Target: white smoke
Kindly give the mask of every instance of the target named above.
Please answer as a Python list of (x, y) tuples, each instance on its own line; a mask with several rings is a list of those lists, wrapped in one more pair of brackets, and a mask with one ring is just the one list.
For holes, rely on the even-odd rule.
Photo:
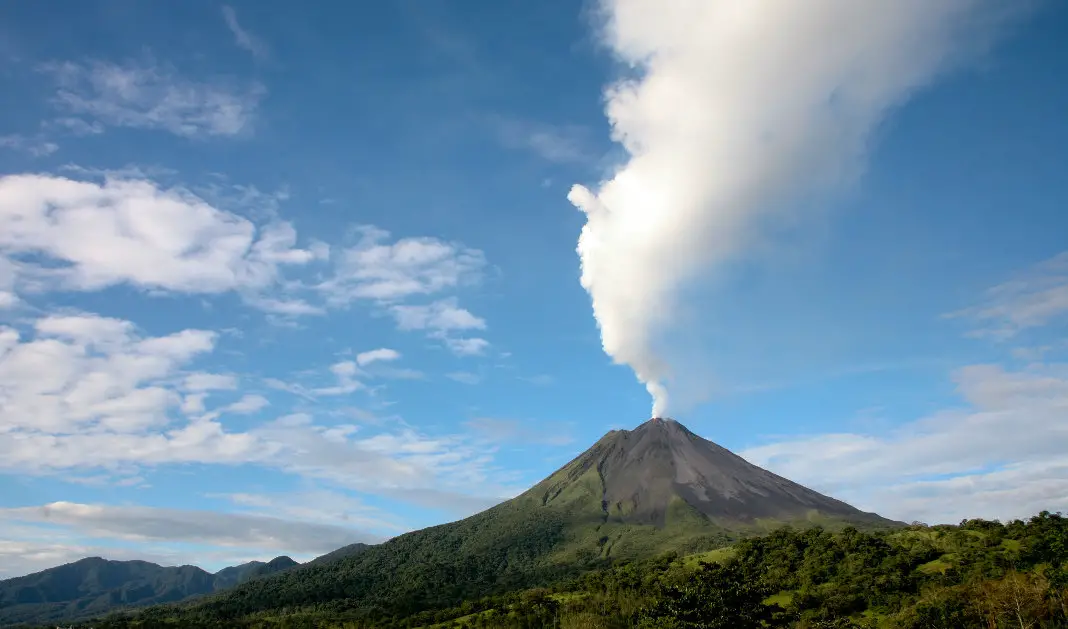
[(638, 74), (606, 88), (606, 111), (615, 139), (628, 151), (628, 161), (595, 191), (574, 185), (567, 198), (588, 216), (577, 246), (582, 265), (582, 284), (590, 294), (605, 350), (617, 363), (630, 365), (653, 397), (653, 417), (668, 412), (667, 386), (671, 381), (670, 362), (656, 350), (657, 340), (671, 323), (681, 287), (747, 247), (760, 220), (775, 211), (789, 212), (791, 200), (850, 181), (862, 170), (867, 138), (886, 113), (920, 86), (986, 43), (1014, 0), (602, 0), (603, 36), (613, 53)]

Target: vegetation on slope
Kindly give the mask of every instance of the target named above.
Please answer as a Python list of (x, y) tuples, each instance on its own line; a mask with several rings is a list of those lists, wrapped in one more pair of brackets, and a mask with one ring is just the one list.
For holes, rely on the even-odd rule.
[[(672, 552), (650, 560), (626, 562), (559, 581), (552, 586), (470, 598), (457, 606), (437, 607), (438, 593), (455, 587), (448, 574), (424, 581), (423, 610), (405, 581), (393, 582), (397, 594), (407, 600), (406, 608), (387, 613), (384, 606), (372, 615), (361, 596), (373, 590), (380, 605), (389, 589), (369, 584), (349, 594), (321, 580), (312, 587), (327, 587), (334, 598), (298, 607), (282, 603), (244, 615), (214, 604), (187, 608), (158, 607), (138, 617), (113, 619), (94, 623), (98, 629), (199, 626), (256, 627), (571, 627), (726, 627), (741, 629), (761, 627), (902, 629), (1017, 628), (1050, 629), (1068, 627), (1068, 518), (1045, 512), (1029, 520), (1003, 524), (973, 519), (958, 526), (914, 527), (904, 530), (865, 533), (849, 527), (837, 534), (821, 529), (781, 529), (768, 535), (737, 542), (730, 550), (706, 554), (696, 569), (688, 559)], [(258, 583), (297, 586), (299, 581), (277, 578)], [(274, 593), (297, 601), (279, 588)]]
[[(566, 467), (517, 498), (461, 521), (409, 533), (334, 562), (303, 566), (278, 577), (250, 582), (198, 604), (195, 610), (183, 612), (204, 619), (235, 619), (276, 610), (312, 608), (376, 621), (459, 605), (464, 601), (555, 583), (616, 562), (654, 557), (668, 551), (688, 554), (723, 547), (742, 537), (756, 533), (769, 523), (713, 522), (679, 498), (671, 500), (661, 526), (628, 523), (625, 517), (610, 512), (602, 503), (603, 484), (597, 469)], [(797, 523), (811, 525), (806, 519)]]
[(166, 567), (143, 561), (115, 561), (92, 557), (25, 576), (0, 581), (0, 625), (65, 620), (103, 614), (117, 608), (143, 606), (177, 601), (222, 590), (240, 583), (286, 570), (299, 564), (288, 557), (279, 557), (267, 563), (256, 561), (223, 569), (213, 575), (195, 566)]

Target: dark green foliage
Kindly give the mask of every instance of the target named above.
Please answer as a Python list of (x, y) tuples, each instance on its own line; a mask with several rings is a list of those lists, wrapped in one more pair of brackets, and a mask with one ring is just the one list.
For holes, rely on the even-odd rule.
[(54, 621), (100, 615), (116, 608), (142, 606), (173, 602), (218, 591), (240, 583), (286, 570), (300, 564), (287, 557), (279, 557), (267, 563), (253, 562), (223, 569), (214, 575), (194, 566), (166, 567), (143, 561), (112, 561), (95, 557), (81, 560), (22, 577), (0, 581), (0, 624)]
[(345, 557), (357, 555), (370, 547), (370, 544), (360, 543), (354, 543), (335, 550), (311, 560), (307, 565), (315, 565), (332, 562)]
[(269, 575), (298, 566), (298, 562), (286, 556), (280, 556), (266, 563), (258, 561), (254, 561), (243, 564), (222, 569), (214, 574), (214, 591), (222, 590), (255, 578)]
[[(96, 628), (194, 627), (348, 627), (436, 627), (581, 628), (684, 627), (835, 629), (935, 629), (1006, 628), (1068, 629), (1068, 519), (1045, 512), (1025, 522), (1001, 523), (972, 520), (958, 526), (914, 527), (904, 530), (866, 533), (848, 528), (840, 531), (781, 529), (763, 537), (738, 542), (731, 553), (716, 553), (717, 561), (694, 568), (686, 558), (670, 552), (642, 561), (625, 561), (562, 579), (562, 571), (537, 577), (549, 586), (510, 592), (507, 580), (496, 584), (493, 594), (467, 596), (452, 604), (463, 590), (452, 573), (431, 561), (426, 569), (404, 567), (395, 578), (354, 588), (351, 596), (298, 605), (283, 601), (301, 600), (281, 587), (321, 588), (334, 594), (343, 590), (322, 580), (338, 571), (322, 571), (307, 585), (292, 577), (309, 573), (310, 567), (239, 588), (248, 592), (270, 591), (281, 598), (278, 605), (246, 614), (219, 606), (234, 599), (227, 597), (191, 608), (157, 607), (131, 618), (117, 618), (93, 624)], [(484, 561), (506, 575), (509, 563), (537, 556), (537, 542), (524, 544), (520, 535), (503, 541), (483, 540), (476, 543), (507, 563)], [(447, 531), (433, 532), (434, 544), (463, 553), (473, 549), (451, 538)], [(427, 548), (409, 540), (398, 548)], [(521, 544), (513, 556), (508, 554), (511, 543)], [(345, 564), (354, 569), (358, 558), (350, 558)], [(400, 604), (389, 604), (392, 594)]]
[(682, 586), (668, 586), (661, 591), (654, 604), (642, 613), (642, 620), (653, 626), (666, 626), (682, 628), (734, 629), (758, 629), (772, 618), (775, 606), (767, 605), (763, 602), (771, 592), (765, 580), (758, 574), (749, 573), (741, 561), (730, 561), (724, 565), (702, 563), (700, 570)]

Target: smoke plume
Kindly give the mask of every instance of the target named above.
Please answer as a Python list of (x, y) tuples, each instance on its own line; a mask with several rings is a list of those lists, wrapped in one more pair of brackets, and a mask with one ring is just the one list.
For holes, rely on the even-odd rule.
[(990, 42), (993, 26), (1005, 20), (1010, 2), (990, 0), (602, 0), (602, 37), (615, 56), (634, 72), (605, 89), (606, 111), (613, 137), (627, 152), (628, 160), (594, 191), (575, 184), (567, 198), (588, 217), (577, 246), (582, 266), (581, 283), (590, 294), (605, 351), (617, 363), (630, 365), (653, 397), (653, 417), (668, 412), (667, 387), (672, 379), (669, 360), (657, 350), (658, 340), (670, 324), (682, 288), (744, 251), (762, 220), (800, 205), (799, 198), (852, 181), (861, 171), (869, 134), (886, 114), (919, 87)]

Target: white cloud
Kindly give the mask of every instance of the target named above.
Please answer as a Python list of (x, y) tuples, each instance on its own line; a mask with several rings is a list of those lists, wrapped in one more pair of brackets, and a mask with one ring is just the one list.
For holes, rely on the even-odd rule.
[(401, 354), (395, 350), (387, 348), (380, 348), (359, 353), (356, 357), (356, 363), (360, 366), (366, 366), (374, 362), (387, 361), (394, 361), (401, 358)]
[(95, 124), (124, 127), (164, 130), (183, 137), (232, 136), (248, 132), (260, 101), (266, 90), (259, 84), (239, 86), (220, 82), (209, 83), (193, 81), (179, 76), (174, 70), (151, 62), (132, 62), (121, 65), (98, 61), (83, 64), (69, 62), (45, 65), (43, 69), (56, 78), (59, 88), (53, 103), (67, 114), (89, 118), (81, 129), (93, 129)]
[(479, 337), (463, 338), (456, 338), (446, 337), (442, 339), (448, 349), (458, 356), (475, 356), (482, 355), (490, 345), (489, 341)]
[[(215, 340), (214, 333), (190, 329), (156, 337), (145, 336), (130, 322), (88, 314), (67, 313), (42, 318), (24, 333), (10, 327), (0, 329), (0, 473), (107, 479), (110, 484), (124, 480), (139, 483), (145, 469), (177, 464), (254, 465), (333, 485), (433, 507), (464, 515), (514, 492), (497, 484), (502, 476), (493, 463), (492, 450), (464, 435), (422, 435), (400, 420), (360, 425), (333, 423), (341, 415), (329, 414), (321, 418), (297, 412), (238, 431), (226, 424), (236, 415), (263, 412), (267, 398), (248, 392), (235, 402), (207, 406), (208, 392), (239, 384), (230, 376), (197, 369), (194, 361), (208, 359)], [(361, 372), (353, 359), (332, 365), (337, 388), (347, 390), (362, 386), (355, 378)], [(80, 506), (64, 506), (59, 513), (74, 527), (94, 520), (99, 511), (79, 511)]]
[(228, 27), (235, 37), (235, 42), (240, 48), (244, 49), (257, 58), (262, 59), (268, 57), (269, 51), (265, 43), (260, 39), (242, 27), (239, 23), (234, 9), (228, 5), (222, 6), (222, 13), (225, 21)]
[(335, 275), (317, 286), (330, 304), (344, 305), (357, 300), (371, 300), (384, 303), (398, 302), (409, 297), (434, 294), (477, 282), (485, 265), (485, 258), (481, 251), (430, 237), (402, 238), (392, 243), (384, 242), (391, 236), (388, 232), (369, 226), (359, 228), (360, 239), (356, 245), (337, 252)]
[(44, 157), (55, 152), (60, 148), (57, 144), (39, 137), (32, 138), (21, 135), (8, 135), (4, 136), (0, 136), (0, 148), (5, 148), (25, 152), (29, 154), (33, 157)]
[(51, 315), (37, 321), (35, 325), (36, 331), (43, 336), (51, 336), (90, 346), (111, 346), (124, 343), (129, 340), (131, 334), (134, 330), (134, 325), (130, 322), (113, 318), (100, 317), (95, 315), (75, 314), (71, 315)]
[(382, 531), (399, 532), (405, 531), (408, 527), (391, 519), (389, 515), (346, 492), (324, 489), (311, 489), (298, 492), (273, 494), (251, 493), (235, 493), (210, 496), (224, 498), (239, 506), (258, 514), (281, 516), (302, 521), (335, 524), (342, 523), (374, 532)]
[(481, 355), (491, 344), (483, 338), (458, 338), (453, 335), (457, 332), (467, 330), (481, 330), (486, 328), (485, 320), (458, 306), (455, 299), (444, 299), (425, 305), (395, 305), (390, 308), (400, 330), (427, 330), (429, 337), (442, 341), (448, 349), (458, 356), (466, 356)]
[[(791, 439), (743, 450), (742, 456), (777, 473), (896, 518), (939, 522), (954, 521), (962, 517), (1026, 517), (1038, 507), (1054, 510), (1068, 508), (1068, 477), (1056, 473), (1068, 464), (1068, 425), (1063, 420), (1068, 409), (1068, 365), (1052, 364), (1014, 372), (992, 365), (975, 365), (958, 370), (954, 375), (958, 392), (969, 406), (939, 412), (880, 435), (841, 433)], [(1016, 492), (1005, 491), (1014, 482)]]
[(238, 382), (235, 376), (228, 374), (219, 374), (203, 372), (196, 372), (186, 375), (184, 382), (184, 389), (188, 391), (199, 392), (218, 390), (232, 390), (237, 388)]
[(6, 508), (0, 509), (0, 515), (4, 520), (47, 524), (71, 528), (92, 537), (139, 541), (165, 541), (263, 549), (301, 554), (321, 554), (358, 541), (375, 542), (381, 538), (351, 528), (321, 523), (282, 519), (265, 515), (186, 510), (133, 506), (55, 502), (39, 506)]
[(182, 188), (165, 190), (146, 180), (106, 178), (102, 183), (45, 175), (13, 175), (0, 178), (0, 255), (15, 260), (29, 256), (44, 256), (52, 262), (44, 266), (24, 260), (17, 265), (19, 279), (30, 288), (59, 288), (88, 291), (124, 283), (143, 288), (195, 293), (215, 293), (238, 289), (252, 294), (277, 282), (280, 266), (305, 264), (315, 258), (311, 251), (295, 248), (296, 232), (289, 223), (273, 223), (260, 228), (241, 216), (218, 210)]
[(849, 182), (861, 172), (871, 132), (890, 111), (970, 51), (991, 41), (986, 27), (998, 26), (1009, 7), (993, 0), (867, 0), (813, 0), (808, 2), (687, 0), (665, 3), (643, 0), (601, 0), (604, 41), (618, 59), (633, 71), (606, 89), (605, 114), (612, 126), (612, 137), (628, 152), (627, 162), (593, 190), (575, 185), (567, 197), (587, 216), (578, 244), (582, 265), (581, 284), (589, 291), (605, 350), (617, 363), (630, 365), (654, 397), (654, 415), (664, 414), (671, 377), (694, 371), (693, 365), (676, 365), (660, 348), (661, 334), (673, 327), (685, 287), (699, 278), (705, 281), (727, 261), (748, 254), (768, 215), (812, 206), (807, 198)]
[(881, 490), (875, 497), (879, 502), (893, 505), (894, 513), (903, 521), (919, 520), (954, 523), (966, 519), (981, 517), (1006, 521), (1017, 518), (1025, 519), (1043, 510), (1064, 511), (1068, 506), (1068, 456), (1040, 463), (1013, 464), (992, 472), (968, 474), (946, 479), (921, 481), (890, 486)]
[[(214, 294), (236, 291), (246, 304), (269, 314), (291, 317), (326, 314), (327, 307), (342, 307), (359, 298), (390, 311), (403, 329), (423, 329), (443, 337), (453, 330), (485, 328), (485, 321), (456, 305), (455, 297), (439, 300), (428, 306), (405, 305), (403, 301), (414, 296), (436, 294), (478, 281), (484, 262), (481, 252), (430, 238), (413, 238), (387, 242), (387, 233), (368, 226), (360, 227), (361, 239), (355, 247), (337, 250), (332, 270), (326, 273), (327, 279), (313, 285), (286, 277), (287, 271), (330, 259), (331, 246), (314, 240), (306, 249), (297, 246), (298, 237), (293, 225), (277, 219), (274, 207), (278, 197), (247, 189), (237, 201), (211, 190), (211, 196), (227, 206), (266, 207), (269, 221), (261, 226), (234, 212), (222, 210), (182, 187), (163, 188), (136, 170), (123, 173), (80, 173), (93, 178), (81, 180), (42, 174), (0, 176), (0, 305), (7, 309), (17, 304), (19, 294), (59, 290), (92, 291), (123, 284), (155, 292)], [(480, 350), (486, 341), (458, 342), (459, 352)], [(312, 303), (309, 298), (324, 298), (325, 303)]]
[(215, 334), (200, 330), (185, 330), (165, 337), (139, 338), (129, 322), (89, 315), (48, 316), (37, 322), (35, 338), (23, 342), (13, 328), (0, 328), (0, 433), (19, 436), (21, 432), (77, 433), (89, 430), (134, 431), (167, 424), (167, 411), (178, 402), (177, 393), (165, 385), (165, 381), (177, 369), (213, 347)]
[(246, 302), (251, 306), (270, 314), (292, 317), (310, 315), (321, 315), (327, 312), (323, 308), (309, 303), (302, 299), (285, 298), (281, 299), (257, 294), (246, 296)]
[(352, 361), (341, 361), (330, 366), (330, 370), (337, 380), (336, 384), (331, 386), (312, 389), (309, 393), (314, 396), (329, 396), (346, 395), (365, 388), (364, 384), (354, 377), (360, 373), (356, 362)]
[(237, 401), (223, 407), (222, 413), (249, 414), (254, 413), (265, 408), (269, 405), (269, 401), (263, 396), (255, 394), (246, 394)]
[(986, 327), (972, 331), (974, 335), (1003, 340), (1010, 338), (1025, 330), (1045, 325), (1068, 315), (1068, 252), (1063, 252), (1041, 263), (1014, 279), (993, 287), (986, 291), (985, 298), (980, 305), (953, 313), (947, 316), (969, 318)]
[(486, 324), (483, 319), (474, 315), (467, 310), (458, 306), (455, 299), (438, 300), (428, 305), (399, 305), (391, 307), (391, 312), (397, 321), (398, 327), (402, 330), (429, 330), (441, 332), (476, 329), (481, 330), (486, 328)]
[(62, 117), (49, 121), (42, 124), (47, 128), (59, 128), (77, 136), (98, 135), (104, 133), (105, 129), (104, 125), (97, 121), (89, 122), (80, 118), (68, 117)]

